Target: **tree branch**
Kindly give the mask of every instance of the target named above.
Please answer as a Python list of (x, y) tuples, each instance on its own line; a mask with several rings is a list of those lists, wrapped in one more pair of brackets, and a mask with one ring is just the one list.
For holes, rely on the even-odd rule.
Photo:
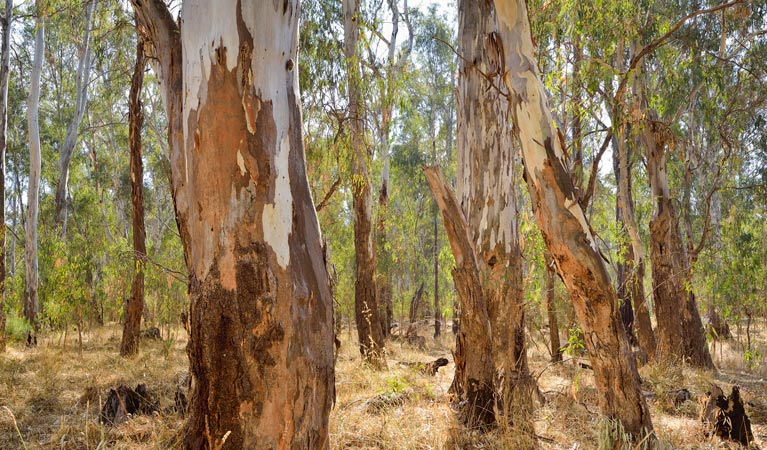
[(579, 202), (584, 211), (587, 209), (595, 191), (596, 185), (596, 181), (598, 177), (598, 169), (600, 161), (606, 150), (612, 137), (612, 129), (609, 129), (607, 135), (604, 140), (592, 163), (590, 175), (585, 193)]
[(680, 28), (688, 21), (693, 18), (702, 15), (708, 14), (722, 10), (744, 2), (746, 0), (735, 0), (710, 8), (696, 11), (689, 14), (675, 23), (669, 31), (645, 46), (632, 58), (626, 71), (623, 75), (618, 88), (614, 99), (619, 100), (625, 94), (628, 84), (629, 75), (634, 68), (641, 62), (644, 57), (654, 51), (661, 46)]

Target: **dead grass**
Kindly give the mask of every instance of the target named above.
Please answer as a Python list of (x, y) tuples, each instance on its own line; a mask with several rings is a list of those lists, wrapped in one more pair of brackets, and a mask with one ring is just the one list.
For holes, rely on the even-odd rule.
[[(172, 414), (159, 414), (153, 417), (138, 417), (120, 426), (109, 428), (102, 427), (98, 422), (100, 407), (110, 388), (120, 381), (133, 386), (144, 383), (161, 398), (161, 409), (171, 406), (175, 389), (174, 375), (187, 370), (184, 339), (167, 343), (142, 340), (142, 353), (136, 358), (126, 361), (118, 355), (120, 329), (116, 325), (85, 333), (82, 354), (76, 343), (59, 348), (56, 336), (45, 339), (38, 348), (29, 350), (12, 345), (6, 354), (0, 357), (0, 449), (58, 449), (73, 450), (102, 448), (117, 449), (147, 449), (172, 448), (175, 433), (182, 423)], [(174, 333), (182, 337), (183, 331)]]
[[(343, 343), (337, 362), (336, 404), (331, 414), (331, 443), (333, 449), (536, 449), (589, 450), (598, 448), (599, 429), (603, 429), (591, 372), (568, 361), (551, 366), (542, 344), (530, 345), (530, 366), (546, 401), (537, 405), (532, 418), (535, 433), (501, 429), (486, 434), (464, 429), (457, 421), (447, 395), (454, 369), (450, 352), (453, 336), (449, 333), (438, 341), (427, 338), (427, 349), (414, 349), (398, 343), (389, 343), (388, 370), (378, 371), (361, 363), (354, 337), (345, 331), (340, 337)], [(113, 325), (86, 333), (81, 353), (76, 342), (59, 347), (60, 336), (46, 336), (39, 348), (30, 350), (14, 345), (0, 359), (0, 449), (88, 450), (103, 449), (178, 449), (178, 431), (183, 423), (174, 413), (162, 412), (150, 417), (136, 417), (121, 426), (107, 428), (98, 424), (98, 413), (109, 388), (119, 382), (134, 386), (144, 382), (161, 401), (161, 411), (170, 411), (179, 374), (187, 371), (185, 332), (174, 330), (175, 340), (168, 343), (143, 341), (141, 356), (127, 361), (118, 356), (120, 327)], [(744, 363), (738, 341), (717, 346), (715, 360), (721, 369), (717, 374), (683, 367), (646, 366), (640, 369), (644, 391), (655, 396), (649, 403), (657, 435), (673, 449), (725, 449), (727, 444), (705, 440), (700, 431), (696, 399), (716, 383), (728, 391), (733, 384), (740, 385), (760, 448), (767, 439), (767, 389), (763, 366), (749, 367)], [(434, 377), (426, 376), (407, 363), (430, 361), (443, 356), (452, 361)], [(680, 387), (689, 389), (694, 400), (675, 405), (665, 394)], [(767, 336), (758, 333), (754, 338), (758, 350), (767, 355)]]

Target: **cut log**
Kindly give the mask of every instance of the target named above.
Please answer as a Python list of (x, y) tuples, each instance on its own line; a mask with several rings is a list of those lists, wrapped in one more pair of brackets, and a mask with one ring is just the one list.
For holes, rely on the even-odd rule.
[(111, 388), (108, 397), (102, 408), (100, 418), (100, 422), (107, 425), (117, 425), (126, 422), (130, 416), (138, 414), (150, 414), (158, 410), (159, 404), (150, 395), (145, 384), (139, 384), (134, 390), (123, 384), (119, 384), (116, 388)]
[(408, 362), (404, 363), (406, 366), (411, 367), (419, 371), (420, 373), (431, 376), (435, 376), (439, 369), (440, 368), (448, 365), (449, 362), (447, 358), (439, 358), (429, 363), (413, 362)]
[(754, 440), (749, 419), (745, 411), (738, 386), (734, 386), (729, 397), (725, 396), (721, 388), (715, 385), (712, 390), (699, 400), (699, 411), (704, 433), (708, 437), (715, 435), (723, 439), (736, 441), (747, 446)]

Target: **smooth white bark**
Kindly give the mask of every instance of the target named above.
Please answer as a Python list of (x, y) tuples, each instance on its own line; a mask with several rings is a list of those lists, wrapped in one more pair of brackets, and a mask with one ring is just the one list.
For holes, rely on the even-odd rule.
[(41, 78), (44, 48), (44, 19), (41, 15), (36, 19), (35, 50), (32, 70), (30, 80), (30, 90), (27, 105), (27, 115), (30, 156), (30, 170), (28, 188), (28, 199), (26, 229), (26, 279), (25, 302), (25, 318), (34, 322), (39, 311), (37, 292), (38, 288), (38, 243), (37, 236), (41, 166), (41, 154), (38, 115), (41, 87)]
[(60, 177), (57, 188), (56, 203), (57, 222), (62, 226), (62, 234), (66, 233), (67, 210), (66, 199), (70, 162), (79, 137), (79, 129), (85, 113), (87, 102), (87, 93), (91, 68), (92, 48), (90, 40), (91, 25), (93, 13), (97, 6), (98, 0), (92, 0), (86, 8), (85, 27), (83, 35), (83, 53), (79, 60), (76, 75), (74, 114), (68, 126), (64, 142), (61, 148), (59, 161)]

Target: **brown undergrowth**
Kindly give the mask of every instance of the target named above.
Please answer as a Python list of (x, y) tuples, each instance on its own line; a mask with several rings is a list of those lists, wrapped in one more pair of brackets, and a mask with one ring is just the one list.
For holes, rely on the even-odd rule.
[[(187, 370), (185, 332), (180, 328), (170, 333), (174, 339), (163, 342), (142, 340), (141, 355), (128, 361), (118, 356), (120, 327), (112, 325), (85, 333), (82, 353), (76, 343), (62, 346), (57, 335), (46, 336), (39, 347), (28, 351), (19, 344), (11, 345), (8, 352), (0, 356), (0, 450), (30, 449), (63, 450), (128, 449), (178, 449), (178, 432), (183, 422), (172, 410), (179, 375)], [(551, 449), (578, 450), (598, 449), (600, 432), (604, 430), (596, 399), (591, 371), (576, 364), (583, 358), (552, 365), (540, 351), (546, 345), (530, 345), (530, 365), (541, 392), (533, 418), (535, 430), (522, 433), (506, 426), (485, 435), (458, 425), (448, 394), (454, 368), (450, 355), (453, 336), (449, 333), (438, 340), (427, 338), (425, 348), (417, 349), (401, 343), (388, 343), (388, 370), (380, 371), (362, 364), (354, 334), (344, 330), (340, 336), (342, 344), (337, 363), (335, 407), (331, 413), (331, 447), (335, 449)], [(715, 361), (721, 369), (716, 373), (698, 371), (687, 367), (646, 365), (640, 369), (643, 390), (648, 399), (656, 432), (667, 448), (694, 449), (739, 448), (703, 437), (697, 415), (697, 399), (715, 382), (728, 392), (732, 384), (740, 385), (759, 448), (767, 450), (767, 385), (763, 366), (748, 367), (738, 355), (743, 353), (736, 340), (716, 347)], [(160, 401), (160, 412), (152, 416), (140, 416), (114, 427), (102, 427), (97, 415), (110, 387), (120, 382), (133, 386), (143, 382)], [(433, 377), (421, 373), (415, 364), (428, 362), (446, 356), (451, 362)], [(685, 388), (691, 393), (691, 401), (675, 401), (674, 392)], [(758, 349), (767, 355), (767, 344), (761, 335), (756, 338)]]

